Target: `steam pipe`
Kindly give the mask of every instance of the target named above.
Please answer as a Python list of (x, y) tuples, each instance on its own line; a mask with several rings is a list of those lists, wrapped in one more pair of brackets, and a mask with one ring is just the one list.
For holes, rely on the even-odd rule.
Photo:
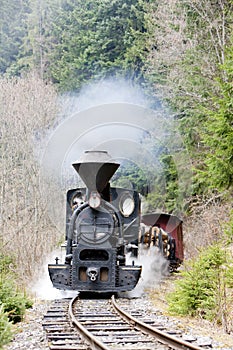
[(75, 209), (71, 217), (71, 218), (68, 231), (67, 244), (66, 254), (67, 256), (71, 254), (72, 252), (72, 240), (73, 236), (74, 228), (75, 221), (77, 217), (83, 209), (85, 209), (88, 205), (88, 203), (86, 201), (85, 203)]

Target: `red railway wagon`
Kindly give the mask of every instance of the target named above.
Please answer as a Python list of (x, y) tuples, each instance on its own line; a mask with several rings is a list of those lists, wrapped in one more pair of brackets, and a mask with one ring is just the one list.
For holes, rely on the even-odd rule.
[[(160, 249), (165, 246), (164, 242), (166, 241), (166, 253), (163, 251), (170, 263), (173, 269), (175, 269), (183, 262), (184, 256), (183, 236), (182, 223), (183, 223), (181, 219), (174, 215), (163, 213), (148, 213), (150, 214), (145, 214), (141, 216), (141, 223), (145, 225), (150, 228), (151, 235), (153, 236), (153, 230), (155, 233), (155, 228), (159, 233), (158, 229), (166, 234), (168, 235), (162, 242), (162, 233), (160, 233), (161, 237), (161, 244), (155, 243), (156, 239), (155, 234), (153, 239), (154, 245), (158, 245)], [(157, 238), (157, 243), (159, 240)]]

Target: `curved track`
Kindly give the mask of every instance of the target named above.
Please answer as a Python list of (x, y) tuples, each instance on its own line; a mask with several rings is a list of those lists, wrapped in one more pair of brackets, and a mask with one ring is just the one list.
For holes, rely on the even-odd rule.
[(76, 297), (71, 300), (67, 299), (57, 300), (45, 316), (44, 327), (47, 333), (49, 344), (51, 350), (78, 350), (85, 349), (108, 350), (113, 349), (136, 350), (150, 350), (158, 349), (162, 350), (173, 349), (185, 349), (200, 350), (201, 348), (159, 330), (147, 323), (152, 323), (150, 320), (145, 323), (134, 317), (120, 308), (116, 301), (114, 295), (110, 300), (106, 299), (80, 299)]

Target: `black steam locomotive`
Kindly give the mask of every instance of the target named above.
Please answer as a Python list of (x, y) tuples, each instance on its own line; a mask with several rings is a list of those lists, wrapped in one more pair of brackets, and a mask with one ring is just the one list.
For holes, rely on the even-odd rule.
[[(80, 188), (72, 189), (67, 192), (66, 225), (66, 254), (64, 264), (59, 264), (57, 258), (55, 264), (48, 264), (50, 278), (54, 287), (59, 289), (92, 292), (111, 292), (130, 291), (136, 286), (141, 274), (141, 266), (130, 265), (126, 265), (126, 252), (127, 244), (138, 239), (140, 211), (140, 200), (139, 195), (136, 191), (109, 186), (109, 181), (120, 165), (111, 161), (111, 157), (104, 151), (86, 151), (83, 160), (72, 165), (85, 183), (86, 188)], [(135, 255), (137, 251), (137, 246), (133, 246)]]

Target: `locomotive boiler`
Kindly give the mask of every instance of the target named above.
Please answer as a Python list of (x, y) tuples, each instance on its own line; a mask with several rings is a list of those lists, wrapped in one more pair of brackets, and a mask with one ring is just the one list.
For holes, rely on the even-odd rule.
[[(140, 221), (140, 198), (138, 193), (133, 190), (110, 186), (110, 180), (120, 165), (112, 160), (108, 153), (104, 151), (86, 151), (83, 160), (72, 164), (87, 187), (71, 189), (67, 192), (66, 215), (66, 251), (64, 263), (58, 263), (57, 257), (55, 264), (49, 264), (48, 268), (51, 281), (55, 288), (66, 290), (74, 290), (82, 292), (113, 292), (130, 291), (135, 287), (141, 275), (141, 266), (126, 263), (126, 253), (127, 245), (138, 237)], [(134, 246), (134, 251), (137, 251), (137, 246)]]

